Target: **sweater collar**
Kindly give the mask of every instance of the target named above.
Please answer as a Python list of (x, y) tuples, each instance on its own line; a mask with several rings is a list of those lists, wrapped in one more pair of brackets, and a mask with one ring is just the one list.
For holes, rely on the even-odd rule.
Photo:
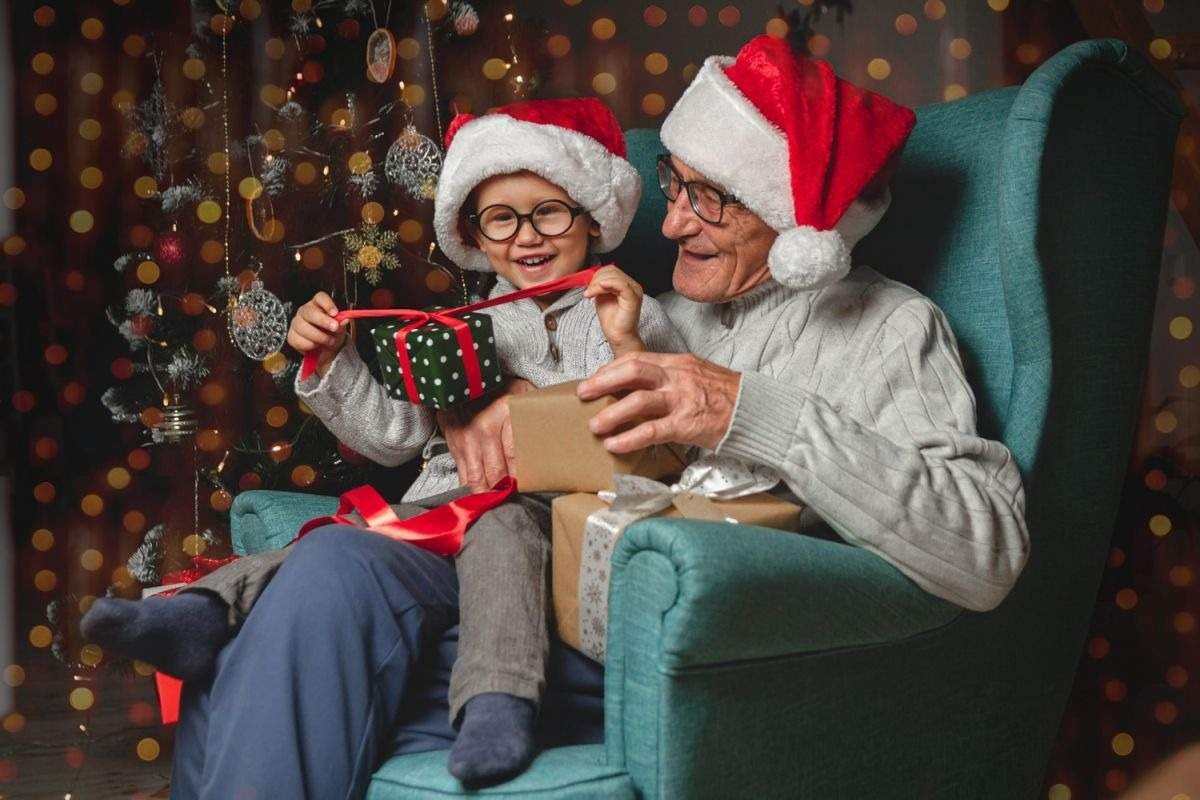
[(768, 277), (760, 284), (727, 302), (718, 305), (718, 313), (724, 325), (729, 328), (769, 313), (801, 293), (801, 290), (789, 288)]

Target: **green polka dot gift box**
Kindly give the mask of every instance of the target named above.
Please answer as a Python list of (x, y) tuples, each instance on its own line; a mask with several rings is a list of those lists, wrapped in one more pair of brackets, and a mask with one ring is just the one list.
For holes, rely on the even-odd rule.
[(496, 354), (491, 317), (481, 313), (462, 313), (450, 317), (432, 310), (429, 321), (400, 320), (376, 326), (372, 331), (383, 380), (391, 396), (434, 409), (447, 408), (481, 396), (499, 387), (502, 379)]

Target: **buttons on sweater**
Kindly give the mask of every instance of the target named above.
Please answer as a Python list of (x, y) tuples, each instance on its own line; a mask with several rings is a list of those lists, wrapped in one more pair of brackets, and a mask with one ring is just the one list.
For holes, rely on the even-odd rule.
[(544, 318), (544, 323), (547, 330), (551, 331), (555, 331), (557, 328), (557, 318), (551, 315), (546, 315)]

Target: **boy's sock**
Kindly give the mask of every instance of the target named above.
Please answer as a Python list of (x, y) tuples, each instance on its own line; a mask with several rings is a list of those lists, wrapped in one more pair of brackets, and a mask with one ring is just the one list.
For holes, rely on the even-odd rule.
[(522, 773), (532, 761), (535, 751), (533, 730), (535, 705), (528, 700), (503, 693), (483, 693), (472, 698), (464, 705), (462, 725), (449, 756), (448, 770), (466, 785), (478, 787), (501, 782)]
[(97, 599), (81, 620), (80, 629), (85, 639), (120, 654), (148, 662), (170, 675), (185, 681), (203, 679), (211, 671), (220, 650), (228, 638), (226, 604), (215, 595), (197, 590), (163, 598), (153, 597), (135, 601), (110, 598)]

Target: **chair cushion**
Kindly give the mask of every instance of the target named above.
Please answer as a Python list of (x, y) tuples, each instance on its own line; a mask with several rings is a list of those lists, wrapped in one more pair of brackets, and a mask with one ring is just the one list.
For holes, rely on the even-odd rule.
[(447, 770), (447, 751), (443, 750), (393, 757), (374, 774), (367, 796), (368, 800), (420, 800), (462, 796), (540, 798), (570, 798), (574, 800), (617, 800), (636, 797), (629, 776), (623, 769), (605, 764), (605, 749), (603, 745), (582, 745), (549, 749), (539, 754), (530, 768), (512, 781), (490, 788), (469, 792)]

